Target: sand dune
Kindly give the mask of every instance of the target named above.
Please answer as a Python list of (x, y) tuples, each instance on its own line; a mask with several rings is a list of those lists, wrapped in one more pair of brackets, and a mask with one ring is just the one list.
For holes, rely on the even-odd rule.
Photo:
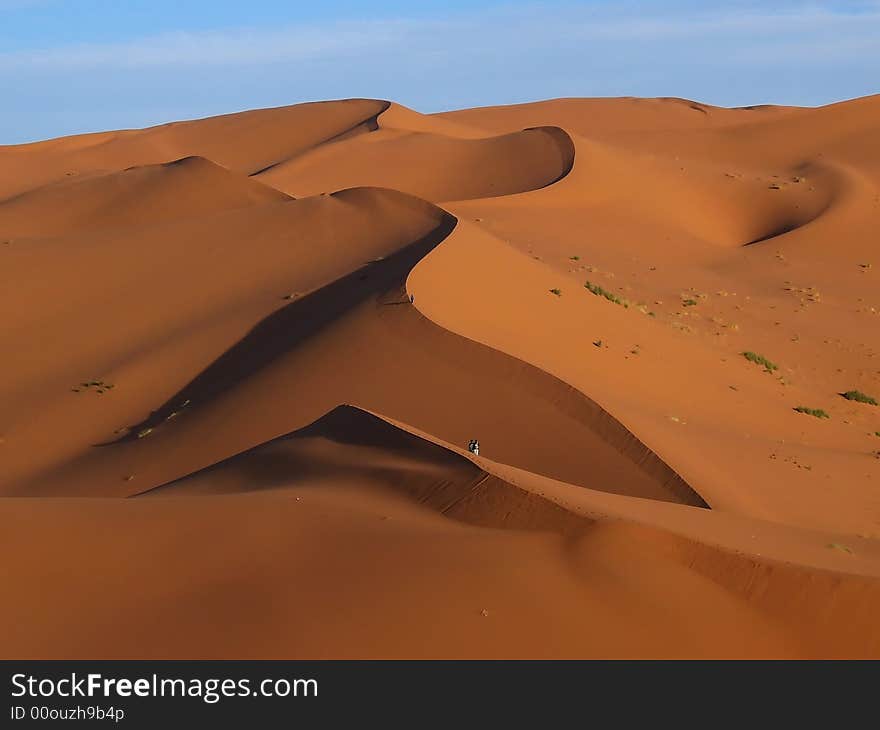
[(377, 129), (370, 133), (320, 146), (258, 175), (258, 179), (281, 190), (297, 195), (317, 194), (342, 187), (365, 186), (392, 187), (435, 202), (502, 196), (545, 187), (565, 176), (573, 165), (574, 149), (568, 134), (557, 127), (541, 127), (517, 131), (496, 137), (474, 138), (468, 130), (451, 129), (449, 124), (429, 124), (425, 117), (412, 114), (403, 115), (401, 109), (396, 109), (391, 122), (385, 123), (387, 113), (379, 115)]
[[(706, 503), (684, 481), (594, 403), (559, 380), (527, 364), (449, 333), (421, 317), (410, 305), (404, 285), (409, 270), (450, 233), (456, 221), (427, 203), (388, 191), (359, 189), (284, 205), (295, 207), (331, 203), (337, 246), (345, 246), (340, 218), (350, 209), (354, 224), (369, 222), (376, 234), (401, 237), (405, 215), (423, 236), (384, 248), (381, 259), (366, 263), (354, 237), (348, 246), (348, 273), (288, 301), (278, 296), (272, 310), (227, 350), (220, 349), (188, 383), (152, 403), (146, 419), (136, 415), (149, 389), (156, 391), (151, 372), (101, 371), (114, 388), (97, 399), (90, 388), (67, 394), (62, 405), (73, 413), (90, 408), (95, 429), (63, 435), (56, 445), (54, 469), (39, 468), (29, 459), (32, 481), (20, 474), (12, 493), (124, 495), (168, 481), (279, 434), (305, 425), (342, 401), (356, 403), (413, 424), (452, 442), (464, 442), (475, 433), (499, 460), (599, 489), (702, 506)], [(174, 307), (193, 294), (188, 281), (182, 280), (177, 291), (166, 285), (163, 306)], [(423, 381), (410, 374), (419, 372), (445, 394), (443, 404), (421, 397)], [(18, 443), (45, 438), (45, 430), (29, 431), (25, 426), (17, 438)], [(62, 364), (70, 383), (79, 383), (69, 361)], [(334, 265), (346, 267), (343, 250), (336, 248)], [(150, 318), (169, 316), (151, 306)], [(137, 364), (149, 367), (149, 357), (140, 357)], [(529, 429), (519, 426), (527, 412)], [(164, 228), (155, 233), (170, 241)], [(319, 212), (314, 225), (326, 220)]]
[(559, 125), (573, 133), (594, 138), (606, 138), (610, 135), (620, 135), (628, 139), (647, 134), (668, 133), (690, 135), (696, 130), (719, 126), (734, 126), (765, 121), (777, 121), (781, 116), (803, 111), (793, 107), (766, 106), (754, 108), (729, 109), (680, 98), (621, 98), (566, 98), (496, 107), (483, 107), (446, 112), (431, 116), (445, 121), (495, 132), (505, 132), (535, 124)]
[(90, 229), (147, 226), (185, 218), (194, 218), (226, 210), (285, 200), (289, 197), (242, 175), (230, 172), (204, 158), (188, 157), (173, 162), (130, 168), (123, 171), (82, 178), (75, 177), (22, 194), (0, 203), (0, 237), (16, 239), (66, 235)]
[(129, 130), (65, 138), (26, 145), (0, 147), (0, 199), (64, 178), (166, 162), (189, 156), (200, 156), (229, 169), (249, 175), (266, 169), (322, 143), (374, 127), (375, 117), (388, 106), (387, 102), (368, 100), (347, 100), (259, 110), (193, 121), (171, 123), (142, 130)]
[[(0, 341), (5, 355), (0, 390), (0, 503), (4, 518), (4, 573), (17, 596), (0, 607), (0, 619), (18, 628), (1, 653), (18, 657), (877, 657), (880, 653), (880, 505), (878, 323), (876, 219), (880, 206), (880, 161), (872, 138), (880, 121), (879, 96), (814, 109), (770, 106), (729, 110), (683, 99), (568, 99), (428, 115), (379, 99), (324, 102), (0, 148)], [(473, 437), (482, 443), (479, 457), (464, 449)]]
[[(67, 621), (53, 622), (54, 656), (174, 656), (218, 657), (230, 650), (245, 656), (490, 656), (758, 656), (873, 655), (871, 614), (865, 610), (876, 598), (879, 584), (855, 575), (841, 576), (739, 556), (661, 530), (559, 505), (565, 498), (540, 482), (516, 487), (453, 451), (358, 409), (341, 406), (306, 428), (153, 491), (138, 500), (13, 500), (6, 515), (20, 525), (35, 511), (84, 564), (102, 560), (104, 571), (89, 573), (85, 631), (71, 631)], [(68, 590), (69, 572), (48, 574), (41, 554), (14, 567), (23, 592), (10, 616), (44, 617), (46, 592)], [(116, 598), (113, 616), (99, 597), (131, 570), (141, 577), (139, 589)], [(113, 546), (114, 561), (103, 559), (111, 533), (98, 527), (111, 523), (125, 530)], [(12, 642), (19, 655), (45, 656), (25, 634)], [(135, 640), (119, 616), (144, 616)], [(218, 646), (218, 632), (233, 619), (240, 628)], [(834, 604), (821, 609), (821, 600), (830, 589), (838, 595)], [(687, 608), (668, 589), (673, 584), (688, 597)], [(154, 543), (169, 560), (160, 559), (143, 545)], [(784, 546), (794, 541), (777, 527), (777, 541)], [(272, 585), (271, 608), (258, 598)], [(173, 606), (162, 598), (169, 586), (176, 592)], [(183, 533), (173, 525), (182, 518), (191, 527)], [(112, 639), (96, 629), (109, 625), (114, 628)], [(204, 595), (211, 596), (211, 612), (205, 615)]]
[[(59, 551), (43, 542), (6, 572), (18, 587), (18, 600), (4, 605), (2, 617), (20, 627), (4, 644), (4, 653), (20, 657), (186, 657), (190, 658), (373, 657), (577, 657), (627, 656), (798, 655), (797, 642), (786, 638), (788, 632), (748, 607), (728, 598), (724, 590), (675, 566), (660, 574), (645, 571), (651, 582), (623, 572), (631, 557), (609, 574), (601, 567), (575, 569), (580, 551), (554, 535), (463, 526), (410, 505), (342, 493), (302, 490), (297, 497), (266, 494), (135, 500), (53, 500), (40, 504), (29, 498), (5, 501), (3, 517), (14, 525), (0, 539), (6, 549), (34, 536), (24, 525), (38, 523), (76, 564), (101, 565), (101, 570), (53, 570)], [(655, 605), (659, 597), (670, 596), (667, 579), (690, 588), (692, 612), (669, 611)], [(735, 635), (719, 629), (734, 627)]]
[(429, 441), (412, 431), (354, 406), (339, 406), (309, 425), (187, 476), (143, 493), (144, 496), (186, 496), (332, 484), (382, 490), (399, 495), (461, 521), (493, 527), (543, 529), (564, 532), (567, 527), (581, 527), (582, 518), (537, 495), (535, 491), (522, 490), (478, 468), (447, 443)]

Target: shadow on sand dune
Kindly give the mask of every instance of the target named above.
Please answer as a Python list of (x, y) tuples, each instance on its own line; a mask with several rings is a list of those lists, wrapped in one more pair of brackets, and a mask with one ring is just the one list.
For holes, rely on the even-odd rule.
[(137, 498), (202, 496), (319, 486), (376, 489), (401, 497), (459, 522), (499, 529), (540, 530), (569, 535), (582, 531), (593, 520), (488, 473), (462, 455), (355, 406), (341, 404), (307, 426), (230, 457), (206, 469), (139, 494)]
[(451, 233), (457, 223), (453, 216), (446, 214), (438, 226), (427, 235), (385, 258), (365, 263), (362, 267), (339, 279), (291, 302), (261, 321), (243, 338), (182, 389), (119, 439), (98, 445), (102, 446), (136, 439), (142, 434), (176, 415), (185, 408), (195, 407), (218, 396), (258, 372), (281, 356), (315, 335), (357, 305), (374, 297), (380, 304), (410, 304), (404, 286), (407, 274), (422, 258)]
[[(440, 213), (437, 225), (426, 235), (385, 258), (368, 263), (345, 276), (285, 306), (264, 319), (244, 337), (121, 438), (98, 446), (133, 442), (185, 411), (211, 404), (289, 354), (301, 351), (302, 345), (360, 308), (367, 319), (359, 321), (359, 331), (373, 333), (369, 344), (392, 359), (364, 360), (364, 373), (341, 368), (335, 402), (358, 402), (455, 443), (461, 435), (445, 424), (450, 416), (486, 428), (485, 413), (491, 413), (495, 398), (536, 398), (541, 402), (545, 420), (512, 426), (517, 415), (515, 409), (506, 416), (512, 428), (522, 431), (514, 437), (505, 426), (504, 446), (499, 446), (498, 457), (593, 488), (703, 507), (709, 506), (699, 494), (633, 434), (591, 399), (552, 375), (508, 355), (439, 328), (411, 307), (404, 282), (414, 266), (451, 233), (458, 222), (452, 215)], [(451, 403), (459, 403), (459, 410), (449, 413), (447, 406), (413, 407), (422, 397), (419, 384), (407, 383), (402, 373), (421, 370), (427, 363), (432, 385)], [(572, 419), (584, 429), (578, 439), (567, 441), (554, 431), (566, 419)], [(390, 320), (361, 306), (367, 303), (389, 312), (398, 311)], [(600, 468), (596, 460), (611, 457), (620, 462), (615, 469)], [(370, 323), (382, 320), (394, 335), (390, 340)], [(363, 391), (351, 390), (351, 383), (366, 378), (373, 384)], [(524, 447), (533, 458), (521, 462)], [(382, 368), (371, 376), (370, 368)]]

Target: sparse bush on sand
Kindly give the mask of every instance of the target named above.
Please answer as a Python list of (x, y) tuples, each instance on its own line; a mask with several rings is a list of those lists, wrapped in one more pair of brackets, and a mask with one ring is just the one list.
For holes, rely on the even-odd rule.
[(85, 381), (72, 388), (73, 392), (80, 392), (94, 388), (98, 394), (102, 394), (107, 391), (112, 390), (115, 386), (112, 384), (107, 383), (102, 380), (93, 380), (89, 381)]
[(793, 409), (799, 413), (810, 415), (814, 417), (822, 419), (827, 419), (831, 417), (824, 410), (820, 409), (815, 409), (802, 406), (799, 406)]
[(841, 394), (845, 399), (875, 406), (878, 405), (878, 401), (874, 398), (863, 393), (857, 390), (852, 390)]
[(778, 369), (778, 365), (777, 365), (763, 356), (751, 351), (746, 351), (740, 354), (748, 360), (756, 364), (763, 366), (768, 373)]
[(558, 288), (554, 288), (549, 290), (551, 293), (557, 296), (561, 296), (562, 295), (562, 291)]
[(840, 543), (829, 543), (827, 548), (838, 550), (849, 554), (853, 554), (853, 550), (849, 547)]
[(595, 295), (603, 297), (609, 301), (627, 308), (629, 307), (629, 302), (606, 290), (600, 286), (587, 281), (584, 285), (589, 291)]

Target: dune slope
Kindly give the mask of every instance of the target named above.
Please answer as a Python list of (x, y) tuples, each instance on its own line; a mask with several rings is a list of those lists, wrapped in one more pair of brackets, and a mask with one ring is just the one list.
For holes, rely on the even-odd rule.
[(0, 502), (4, 577), (17, 595), (0, 607), (2, 624), (17, 627), (0, 652), (18, 658), (635, 657), (880, 657), (880, 406), (876, 221), (880, 206), (880, 159), (872, 142), (880, 117), (879, 96), (813, 109), (774, 106), (725, 109), (683, 99), (570, 99), (424, 115), (388, 101), (358, 99), (301, 105), (0, 148)]
[(407, 126), (386, 126), (382, 114), (375, 132), (320, 146), (260, 174), (256, 177), (271, 186), (296, 195), (309, 195), (349, 186), (369, 186), (392, 187), (436, 202), (502, 196), (545, 187), (565, 176), (573, 165), (574, 149), (568, 134), (556, 127), (542, 127), (523, 130), (495, 137), (475, 138), (421, 128), (406, 117)]
[(173, 162), (134, 168), (92, 177), (72, 178), (27, 192), (0, 203), (0, 237), (15, 239), (60, 236), (92, 229), (149, 226), (179, 219), (194, 218), (231, 209), (287, 200), (288, 196), (237, 173), (233, 173), (203, 158), (187, 157)]
[[(66, 622), (54, 623), (52, 655), (112, 657), (128, 655), (218, 657), (231, 650), (242, 656), (426, 656), (430, 657), (615, 656), (812, 656), (825, 650), (870, 654), (876, 647), (861, 642), (870, 617), (851, 612), (876, 597), (879, 584), (853, 575), (833, 580), (840, 597), (834, 608), (818, 613), (784, 602), (782, 612), (775, 594), (795, 590), (812, 600), (829, 587), (822, 574), (747, 560), (694, 544), (666, 532), (569, 510), (530, 489), (514, 486), (454, 452), (358, 409), (341, 406), (307, 427), (131, 500), (51, 500), (48, 510), (35, 499), (14, 500), (6, 516), (20, 519), (36, 511), (70, 548), (68, 556), (90, 564), (109, 549), (115, 557), (89, 579), (90, 597), (80, 607), (96, 631), (71, 631)], [(6, 619), (45, 615), (46, 583), (52, 592), (66, 590), (70, 573), (48, 574), (39, 553), (14, 569), (24, 591), (14, 608), (3, 608)], [(107, 613), (102, 587), (133, 570), (141, 577), (138, 588), (121, 598), (123, 620)], [(14, 638), (14, 649), (26, 656), (46, 656), (40, 642), (25, 633)], [(762, 592), (733, 586), (741, 573), (752, 574), (766, 586)], [(124, 528), (124, 538), (108, 545), (109, 533), (98, 526), (111, 522)], [(243, 627), (218, 645), (218, 632), (232, 619)], [(101, 625), (113, 626), (112, 639), (95, 638)], [(168, 562), (142, 547), (155, 540)], [(160, 594), (171, 585), (177, 599), (171, 607)], [(257, 599), (271, 586), (271, 606)], [(181, 518), (190, 526), (184, 533), (172, 525)], [(137, 623), (136, 637), (124, 627)], [(683, 611), (678, 595), (689, 596)]]

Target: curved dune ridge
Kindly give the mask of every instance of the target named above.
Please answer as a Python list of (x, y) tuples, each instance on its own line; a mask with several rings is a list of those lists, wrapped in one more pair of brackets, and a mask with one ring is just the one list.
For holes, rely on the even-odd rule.
[[(42, 472), (19, 493), (68, 493), (76, 487), (86, 494), (118, 494), (118, 473), (132, 471), (138, 474), (137, 486), (164, 481), (210, 462), (254, 439), (265, 439), (286, 424), (304, 424), (342, 400), (356, 401), (415, 424), (450, 441), (466, 441), (470, 429), (479, 433), (499, 458), (527, 468), (598, 489), (701, 506), (706, 504), (683, 480), (587, 397), (530, 365), (441, 330), (413, 310), (403, 286), (407, 275), (426, 253), (443, 241), (455, 225), (455, 219), (429, 204), (393, 191), (354, 189), (310, 201), (331, 203), (303, 226), (324, 224), (327, 213), (334, 218), (336, 278), (313, 290), (294, 295), (262, 320), (144, 419), (98, 442), (103, 448), (115, 445), (126, 448), (85, 449), (81, 456), (49, 473)], [(404, 235), (398, 248), (382, 248), (385, 255), (365, 263), (362, 238), (345, 240), (345, 231), (366, 223), (387, 238)], [(218, 423), (241, 408), (261, 408), (277, 411), (249, 427), (218, 431)], [(446, 392), (444, 404), (419, 397), (423, 381), (407, 382), (407, 373), (420, 373)], [(180, 459), (164, 457), (167, 438), (192, 442), (193, 448), (180, 452)], [(188, 279), (183, 279), (178, 294), (168, 282), (163, 294), (169, 304), (192, 295)], [(534, 431), (514, 427), (525, 408)], [(84, 446), (88, 434), (71, 434)], [(424, 234), (411, 241), (408, 229)], [(361, 351), (360, 359), (352, 361), (350, 351)], [(343, 225), (347, 216), (355, 227)], [(410, 228), (401, 225), (411, 216)], [(310, 205), (309, 198), (295, 205)]]
[[(585, 186), (603, 203), (611, 193), (624, 199), (628, 210), (673, 220), (705, 240), (734, 245), (748, 244), (788, 232), (817, 219), (830, 203), (851, 196), (852, 178), (867, 174), (876, 186), (879, 161), (867, 141), (880, 117), (880, 95), (813, 109), (782, 107), (723, 109), (681, 99), (563, 99), (529, 104), (464, 110), (440, 114), (436, 118), (495, 133), (507, 133), (527, 125), (552, 125), (565, 129), (575, 141), (583, 174), (571, 187), (573, 194), (580, 194)], [(833, 159), (838, 170), (828, 170), (827, 163)], [(840, 163), (853, 170), (842, 176)]]
[(24, 193), (0, 203), (0, 235), (13, 238), (56, 236), (92, 229), (150, 225), (186, 218), (193, 218), (230, 209), (286, 200), (290, 197), (247, 177), (229, 171), (204, 158), (192, 156), (166, 163), (128, 168), (122, 171), (81, 178), (73, 177)]
[[(873, 332), (878, 320), (874, 227), (880, 201), (880, 160), (869, 143), (880, 119), (877, 96), (815, 109), (780, 107), (724, 109), (682, 99), (571, 99), (426, 115), (386, 101), (361, 99), (309, 104), (0, 148), (0, 311), (0, 339), (9, 351), (0, 383), (0, 487), (5, 555), (26, 555), (5, 568), (19, 590), (0, 615), (20, 628), (4, 654), (33, 658), (240, 657), (877, 657), (880, 653), (880, 511), (876, 407), (839, 396), (848, 391), (880, 392)], [(60, 596), (73, 594), (77, 611), (57, 612)], [(764, 370), (742, 356), (746, 350), (768, 358)], [(797, 412), (795, 406), (823, 408), (828, 419)], [(53, 555), (70, 555), (62, 575)], [(481, 455), (465, 450), (477, 437)]]
[(298, 196), (314, 194), (342, 187), (367, 186), (392, 187), (435, 202), (501, 196), (538, 189), (550, 185), (568, 174), (574, 162), (574, 145), (566, 132), (558, 127), (542, 127), (526, 129), (495, 137), (478, 138), (451, 136), (445, 127), (435, 131), (412, 123), (406, 117), (406, 126), (385, 125), (380, 114), (377, 128), (371, 133), (325, 144), (258, 175), (258, 179), (272, 186)]
[(559, 530), (573, 517), (568, 512), (551, 502), (493, 477), (464, 457), (392, 424), (378, 416), (352, 406), (339, 406), (309, 425), (187, 476), (143, 493), (152, 496), (186, 496), (320, 485), (325, 483), (346, 486), (357, 484), (392, 491), (455, 519), (484, 526)]
[(313, 488), (369, 491), (382, 495), (399, 497), (458, 521), (480, 526), (513, 529), (543, 529), (562, 532), (583, 527), (584, 519), (543, 498), (502, 481), (483, 470), (462, 455), (420, 437), (356, 407), (339, 406), (308, 426), (237, 455), (206, 469), (139, 495), (143, 497), (183, 497), (218, 494), (235, 494), (261, 490), (300, 490)]
[(231, 170), (248, 175), (257, 173), (322, 143), (371, 128), (376, 116), (389, 106), (385, 101), (352, 99), (258, 110), (198, 120), (172, 123), (144, 129), (85, 135), (24, 145), (0, 147), (0, 160), (4, 169), (0, 176), (0, 199), (67, 177), (98, 171), (117, 171), (130, 167), (156, 164), (189, 156), (203, 157)]
[[(547, 193), (547, 197), (572, 203), (576, 207), (614, 208), (622, 215), (632, 215), (676, 227), (703, 242), (725, 247), (746, 245), (790, 232), (819, 218), (848, 185), (840, 172), (817, 163), (804, 163), (772, 175), (762, 170), (736, 169), (732, 172), (719, 170), (718, 165), (707, 165), (701, 160), (684, 168), (676, 158), (661, 158), (572, 135), (569, 139), (573, 149), (571, 175)], [(808, 177), (811, 183), (802, 184)]]

